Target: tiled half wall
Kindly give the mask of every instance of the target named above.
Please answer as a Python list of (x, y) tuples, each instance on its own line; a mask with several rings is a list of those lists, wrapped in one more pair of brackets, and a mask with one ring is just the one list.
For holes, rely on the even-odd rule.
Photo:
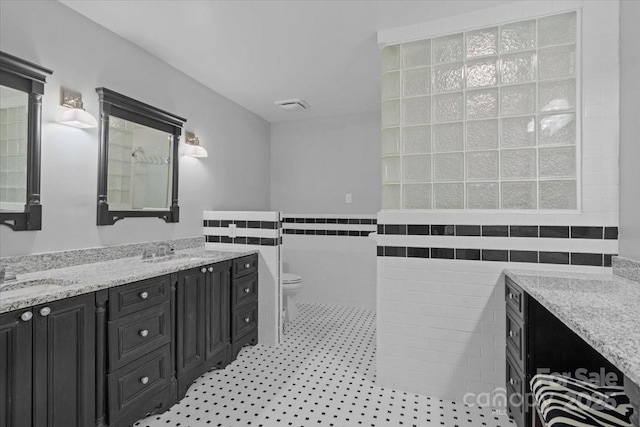
[(380, 385), (442, 398), (461, 400), (468, 393), (492, 393), (505, 387), (505, 325), (504, 280), (502, 272), (505, 268), (563, 270), (610, 273), (611, 259), (618, 249), (616, 224), (568, 225), (576, 220), (568, 217), (566, 225), (559, 225), (562, 216), (539, 216), (524, 218), (518, 223), (500, 223), (500, 216), (496, 215), (493, 221), (471, 223), (475, 215), (407, 214), (381, 212), (378, 217), (377, 232), (377, 305), (378, 329), (377, 378)]
[(298, 296), (300, 300), (319, 303), (349, 305), (374, 309), (376, 302), (375, 290), (376, 276), (376, 242), (367, 237), (376, 231), (376, 216), (369, 214), (320, 214), (316, 213), (294, 214), (284, 213), (283, 218), (283, 239), (282, 250), (284, 271), (303, 276), (303, 285)]
[(281, 233), (281, 219), (280, 212), (264, 211), (204, 211), (203, 216), (203, 231), (206, 249), (226, 251), (256, 249), (259, 253), (259, 343), (275, 346), (281, 342), (281, 318), (282, 302), (280, 290), (281, 262), (280, 255)]

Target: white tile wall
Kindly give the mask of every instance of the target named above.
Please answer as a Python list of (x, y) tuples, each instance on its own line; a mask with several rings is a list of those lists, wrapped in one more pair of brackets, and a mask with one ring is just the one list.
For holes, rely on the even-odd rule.
[[(375, 308), (376, 302), (376, 242), (368, 237), (283, 234), (282, 255), (284, 272), (294, 273), (303, 277), (303, 286), (298, 296), (299, 300), (320, 303), (348, 305), (371, 309)], [(291, 229), (375, 231), (377, 225), (345, 224), (284, 223), (282, 228)], [(376, 215), (358, 214), (284, 214), (282, 218), (343, 218), (376, 219)]]
[[(532, 264), (377, 257), (378, 381), (381, 385), (443, 398), (461, 400), (466, 392), (490, 392), (504, 385), (504, 281), (501, 271), (505, 268), (532, 268)], [(382, 211), (378, 217), (378, 224), (577, 225), (618, 226), (618, 174), (619, 66), (618, 61), (619, 3), (614, 1), (561, 1), (557, 2), (520, 2), (453, 18), (379, 32), (379, 41), (383, 46), (569, 10), (581, 9), (582, 41), (581, 64), (582, 116), (582, 211), (569, 213), (543, 212), (534, 213), (492, 212)], [(584, 240), (444, 237), (434, 236), (386, 236), (378, 236), (378, 245), (548, 250), (577, 250), (581, 252), (618, 253), (618, 240), (588, 241)], [(605, 268), (544, 265), (536, 264), (534, 268), (607, 272)]]
[[(278, 345), (281, 341), (281, 315), (282, 299), (280, 281), (282, 267), (281, 263), (280, 246), (248, 245), (244, 244), (218, 243), (206, 242), (204, 248), (209, 250), (232, 251), (238, 251), (257, 250), (259, 254), (259, 285), (259, 320), (258, 337), (259, 343), (267, 345)], [(203, 220), (272, 221), (280, 221), (280, 212), (258, 211), (204, 211)], [(280, 229), (245, 229), (237, 228), (236, 233), (239, 238), (248, 235), (255, 237), (274, 237), (280, 234)], [(203, 227), (203, 234), (228, 236), (229, 229), (220, 227)]]

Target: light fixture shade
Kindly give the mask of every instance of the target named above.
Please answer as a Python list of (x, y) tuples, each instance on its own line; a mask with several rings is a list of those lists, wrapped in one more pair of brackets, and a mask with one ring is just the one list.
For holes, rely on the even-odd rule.
[(97, 121), (95, 117), (86, 111), (82, 109), (78, 108), (67, 108), (60, 114), (58, 122), (63, 124), (83, 129), (88, 128), (97, 128)]
[(208, 153), (206, 149), (203, 147), (199, 145), (193, 145), (186, 143), (188, 144), (185, 144), (184, 154), (185, 156), (196, 157), (201, 158), (208, 157)]

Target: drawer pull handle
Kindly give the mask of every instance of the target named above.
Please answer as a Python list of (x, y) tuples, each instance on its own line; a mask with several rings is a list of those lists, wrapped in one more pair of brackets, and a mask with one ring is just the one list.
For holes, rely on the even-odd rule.
[(248, 323), (252, 320), (248, 317), (246, 317), (245, 319), (244, 317), (244, 322), (247, 323)]
[(515, 334), (511, 329), (509, 332), (509, 337), (512, 338), (516, 335)]
[(209, 267), (208, 270), (209, 272), (213, 272), (214, 270), (214, 268), (213, 267)]
[(40, 315), (44, 317), (48, 316), (51, 312), (51, 309), (48, 307), (43, 307), (40, 311)]
[(27, 321), (31, 320), (33, 317), (33, 313), (30, 311), (26, 311), (20, 316), (21, 320), (26, 322)]
[(247, 295), (248, 294), (251, 292), (251, 289), (249, 288), (245, 288), (244, 291)]
[(145, 329), (139, 332), (140, 336), (145, 337), (147, 337), (149, 333), (149, 331)]
[(517, 383), (517, 381), (512, 378), (510, 378), (509, 383), (513, 386), (515, 386)]
[(139, 294), (139, 297), (142, 299), (147, 299), (149, 295), (148, 292), (144, 291)]
[(245, 268), (248, 269), (249, 269), (251, 265), (252, 264), (248, 263), (246, 265), (245, 263)]
[(144, 385), (146, 385), (149, 381), (149, 377), (145, 377), (147, 376), (140, 378), (140, 382)]
[(509, 299), (512, 300), (513, 300), (515, 296), (514, 295), (514, 294), (510, 292), (508, 295)]
[(206, 267), (202, 267), (201, 270), (202, 273), (206, 273), (207, 272), (207, 268)]

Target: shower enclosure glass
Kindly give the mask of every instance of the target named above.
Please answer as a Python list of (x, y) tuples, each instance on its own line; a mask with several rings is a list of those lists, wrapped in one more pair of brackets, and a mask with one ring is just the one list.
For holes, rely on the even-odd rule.
[(28, 93), (0, 85), (0, 211), (17, 212), (22, 212), (26, 203), (27, 165), (27, 136), (28, 114), (27, 110), (28, 100)]
[(145, 209), (160, 210), (167, 209), (171, 204), (171, 193), (173, 150), (173, 135), (165, 132), (112, 116), (109, 123), (109, 128), (107, 200), (112, 210), (141, 210)]

